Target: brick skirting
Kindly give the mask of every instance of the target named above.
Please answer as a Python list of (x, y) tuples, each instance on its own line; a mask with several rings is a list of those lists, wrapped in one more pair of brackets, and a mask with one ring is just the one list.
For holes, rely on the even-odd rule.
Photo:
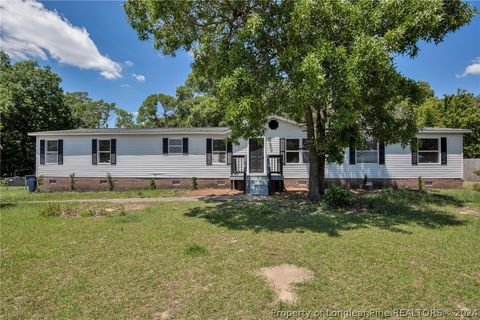
[[(418, 178), (403, 178), (381, 179), (374, 179), (372, 178), (367, 181), (371, 181), (374, 188), (391, 187), (404, 187), (414, 189), (418, 189)], [(463, 184), (463, 180), (459, 178), (423, 178), (423, 183), (426, 188), (461, 188)], [(363, 186), (363, 179), (335, 179), (327, 178), (326, 181), (327, 185), (332, 183), (346, 185), (353, 188), (359, 188)], [(287, 178), (285, 181), (285, 186), (287, 190), (290, 188), (308, 188), (308, 178), (304, 179), (294, 178)]]
[[(87, 178), (83, 177), (75, 177), (75, 191), (109, 191), (109, 183), (106, 177)], [(130, 190), (142, 190), (149, 189), (151, 178), (138, 178), (114, 177), (113, 182), (115, 191)], [(40, 192), (47, 192), (70, 191), (70, 177), (43, 177), (41, 183), (38, 187)], [(412, 178), (406, 178), (402, 179), (369, 179), (372, 183), (374, 188), (389, 187), (405, 187), (414, 189), (418, 189), (418, 179)], [(192, 178), (155, 178), (155, 184), (157, 188), (173, 188), (186, 189), (192, 186)], [(423, 178), (424, 186), (435, 188), (461, 188), (463, 183), (462, 179), (448, 178)], [(227, 189), (231, 186), (229, 178), (198, 178), (197, 183), (199, 188), (216, 188)], [(327, 183), (343, 184), (353, 188), (358, 188), (363, 186), (363, 179), (326, 179)], [(285, 178), (285, 189), (294, 188), (308, 188), (308, 178), (304, 179), (296, 178)]]
[[(109, 183), (107, 177), (97, 177), (93, 178), (79, 177), (75, 177), (75, 190), (80, 192), (91, 191), (109, 191)], [(145, 190), (149, 188), (152, 178), (139, 178), (113, 177), (114, 191), (133, 190)], [(43, 180), (37, 189), (41, 192), (47, 192), (70, 191), (70, 177), (44, 177), (40, 180)], [(192, 184), (192, 178), (155, 178), (155, 184), (157, 188), (175, 188), (184, 189), (191, 188)], [(226, 178), (198, 178), (197, 183), (199, 188), (230, 188), (230, 179)]]

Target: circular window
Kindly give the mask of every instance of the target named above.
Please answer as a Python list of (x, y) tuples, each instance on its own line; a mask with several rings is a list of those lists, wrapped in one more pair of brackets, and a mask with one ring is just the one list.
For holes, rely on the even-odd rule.
[(269, 128), (273, 130), (277, 129), (279, 125), (278, 121), (276, 120), (270, 120), (268, 124)]

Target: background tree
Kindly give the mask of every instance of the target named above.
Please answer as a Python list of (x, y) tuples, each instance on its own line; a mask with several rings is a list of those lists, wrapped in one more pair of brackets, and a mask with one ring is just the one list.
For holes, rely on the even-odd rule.
[(115, 127), (120, 128), (135, 128), (136, 126), (133, 114), (125, 110), (120, 108), (116, 108), (115, 110), (116, 118), (115, 123)]
[[(428, 89), (427, 97), (423, 104), (417, 110), (417, 122), (419, 127), (442, 127), (470, 129), (473, 132), (464, 136), (464, 158), (480, 158), (480, 95), (476, 96), (474, 94), (459, 88), (456, 94), (446, 95), (440, 99), (434, 95), (433, 90)], [(425, 87), (429, 85), (424, 83)]]
[(175, 107), (175, 98), (169, 95), (164, 94), (160, 93), (161, 94), (153, 94), (148, 96), (144, 101), (139, 109), (137, 118), (137, 122), (139, 126), (148, 128), (161, 127), (176, 126), (172, 118), (174, 118), (173, 112)]
[(309, 154), (309, 198), (316, 201), (324, 191), (325, 161), (343, 162), (344, 148), (351, 144), (360, 145), (368, 135), (388, 143), (399, 142), (406, 145), (416, 132), (415, 109), (423, 97), (421, 85), (402, 76), (395, 68), (392, 55), (403, 54), (415, 57), (419, 50), (417, 44), (419, 40), (438, 43), (450, 32), (469, 22), (476, 10), (459, 0), (365, 1), (307, 1), (188, 1), (130, 0), (123, 4), (130, 23), (143, 41), (153, 38), (153, 46), (166, 54), (174, 54), (178, 49), (194, 50), (193, 72), (206, 76), (206, 83), (211, 93), (216, 96), (225, 112), (225, 119), (232, 129), (233, 138), (260, 136), (265, 129), (266, 117), (273, 113), (282, 113), (306, 123)]
[(50, 130), (68, 129), (73, 127), (72, 115), (68, 107), (63, 102), (63, 91), (60, 86), (61, 79), (47, 67), (40, 67), (35, 61), (24, 61), (12, 64), (7, 54), (2, 51), (0, 67), (0, 120), (1, 142), (1, 176), (30, 174), (34, 172), (35, 162), (35, 139), (28, 136), (28, 132)]
[(82, 128), (107, 128), (111, 113), (115, 111), (115, 103), (108, 103), (102, 100), (94, 100), (90, 98), (87, 92), (67, 92), (64, 97), (65, 105), (71, 110), (75, 125), (75, 127)]

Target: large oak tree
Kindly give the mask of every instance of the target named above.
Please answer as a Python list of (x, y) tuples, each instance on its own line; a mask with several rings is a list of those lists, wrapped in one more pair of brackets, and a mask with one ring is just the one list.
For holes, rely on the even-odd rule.
[(232, 127), (233, 138), (258, 136), (262, 134), (267, 116), (278, 112), (306, 123), (309, 153), (309, 198), (317, 201), (324, 190), (325, 162), (343, 162), (344, 148), (352, 144), (360, 146), (367, 136), (390, 143), (397, 142), (407, 144), (416, 131), (414, 107), (421, 102), (423, 95), (417, 83), (405, 77), (396, 70), (392, 57), (399, 54), (415, 57), (419, 50), (417, 43), (421, 40), (438, 43), (449, 33), (469, 22), (476, 10), (459, 0), (355, 1), (338, 0), (324, 1), (300, 0), (268, 1), (212, 1), (128, 0), (124, 6), (130, 23), (142, 40), (153, 39), (153, 45), (164, 53), (172, 55), (179, 50), (192, 50), (194, 54), (193, 71), (206, 77), (210, 92), (224, 109), (226, 122)]

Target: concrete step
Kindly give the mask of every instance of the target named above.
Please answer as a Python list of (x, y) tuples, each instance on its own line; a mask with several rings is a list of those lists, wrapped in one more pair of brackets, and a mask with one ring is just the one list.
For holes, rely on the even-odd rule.
[(268, 185), (269, 181), (267, 176), (249, 176), (247, 177), (246, 186), (246, 193), (250, 195), (268, 195)]

